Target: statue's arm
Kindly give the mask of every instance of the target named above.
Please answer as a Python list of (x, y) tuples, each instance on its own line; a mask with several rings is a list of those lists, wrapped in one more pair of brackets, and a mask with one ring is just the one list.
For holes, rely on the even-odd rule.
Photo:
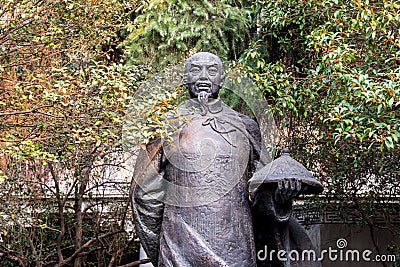
[(247, 116), (242, 114), (239, 114), (239, 116), (245, 126), (246, 130), (246, 134), (248, 139), (250, 143), (251, 148), (249, 162), (250, 160), (250, 176), (254, 175), (253, 174), (256, 170), (259, 164), (261, 151), (261, 133), (257, 122), (253, 120)]
[[(251, 196), (253, 212), (257, 212), (260, 216), (280, 222), (287, 222), (291, 216), (293, 199), (299, 194), (301, 187), (301, 181), (294, 179), (284, 180), (279, 182), (277, 188), (273, 188), (263, 185), (260, 186), (251, 192)], [(262, 168), (261, 163), (264, 160), (260, 160), (261, 152), (261, 144), (262, 140), (260, 131), (258, 125), (255, 121), (244, 115), (240, 116), (246, 127), (252, 149), (251, 148), (250, 165), (250, 174), (253, 175), (256, 170)]]
[(165, 194), (163, 185), (164, 181), (163, 176), (163, 168), (161, 163), (162, 153), (160, 142), (146, 147), (146, 150), (142, 149), (139, 154), (136, 163), (134, 175), (134, 184), (132, 192), (132, 205), (135, 227), (141, 243), (147, 255), (150, 259), (154, 266), (157, 266), (159, 246), (159, 237), (161, 229), (162, 219), (164, 208), (163, 199)]

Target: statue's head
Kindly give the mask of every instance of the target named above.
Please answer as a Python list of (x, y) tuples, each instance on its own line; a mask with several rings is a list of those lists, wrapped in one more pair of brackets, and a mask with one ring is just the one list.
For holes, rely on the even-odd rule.
[(222, 87), (224, 78), (222, 62), (219, 57), (213, 54), (206, 52), (200, 52), (195, 54), (188, 59), (185, 64), (185, 74), (184, 85), (188, 88), (189, 92), (191, 98), (217, 98), (220, 88)]

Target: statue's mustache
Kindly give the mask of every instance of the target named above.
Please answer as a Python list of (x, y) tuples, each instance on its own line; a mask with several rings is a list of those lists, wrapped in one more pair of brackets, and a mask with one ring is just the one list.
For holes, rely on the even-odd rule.
[(198, 82), (186, 82), (182, 84), (185, 86), (191, 88), (195, 88), (197, 85), (202, 84), (208, 84), (211, 90), (214, 86), (215, 89), (215, 87), (219, 87), (219, 84), (214, 83), (210, 81), (205, 82), (201, 82), (197, 81)]

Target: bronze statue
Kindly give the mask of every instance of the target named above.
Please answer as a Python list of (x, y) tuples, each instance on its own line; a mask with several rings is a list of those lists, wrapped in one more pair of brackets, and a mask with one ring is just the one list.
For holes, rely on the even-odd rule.
[[(290, 240), (285, 235), (295, 228), (299, 242), (310, 243), (302, 229), (291, 216), (291, 200), (298, 195), (302, 187), (302, 182), (298, 179), (290, 179), (279, 183), (278, 187), (264, 185), (250, 193), (248, 183), (259, 163), (261, 136), (257, 123), (248, 117), (233, 110), (222, 103), (218, 96), (219, 91), (223, 84), (224, 76), (222, 62), (217, 56), (210, 53), (202, 52), (191, 56), (186, 62), (184, 84), (189, 91), (190, 99), (179, 107), (179, 115), (185, 119), (185, 123), (179, 126), (171, 141), (153, 140), (140, 152), (135, 169), (135, 186), (132, 193), (132, 202), (136, 229), (144, 249), (154, 266), (165, 267), (235, 266), (240, 267), (263, 266), (288, 266), (288, 262), (282, 262), (274, 256), (270, 259), (257, 259), (257, 251), (267, 246), (271, 249), (285, 249), (284, 240)], [(319, 266), (310, 264), (303, 266)]]

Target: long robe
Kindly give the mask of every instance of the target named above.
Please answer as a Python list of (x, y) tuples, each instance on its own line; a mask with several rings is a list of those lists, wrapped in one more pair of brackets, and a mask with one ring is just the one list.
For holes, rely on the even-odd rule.
[[(185, 119), (185, 123), (173, 137), (171, 142), (157, 139), (147, 145), (146, 150), (142, 150), (138, 157), (134, 175), (136, 184), (133, 191), (133, 209), (136, 229), (144, 249), (155, 267), (197, 267), (210, 266), (253, 267), (257, 265), (255, 237), (261, 249), (266, 237), (269, 245), (282, 242), (274, 229), (289, 227), (289, 223), (276, 222), (268, 216), (263, 216), (264, 208), (269, 209), (274, 206), (273, 201), (268, 205), (263, 204), (253, 207), (252, 215), (248, 183), (258, 163), (261, 135), (256, 122), (222, 104), (219, 99), (210, 99), (207, 105), (203, 105), (196, 99), (190, 99), (179, 108), (179, 115)], [(257, 216), (256, 228), (258, 233), (254, 234), (252, 216)], [(263, 266), (279, 266), (278, 263), (258, 262)], [(268, 210), (268, 214), (272, 212), (275, 217), (274, 210)], [(287, 215), (289, 209), (282, 212)]]
[(160, 139), (149, 145), (139, 156), (135, 172), (137, 185), (133, 193), (133, 205), (136, 228), (145, 250), (155, 266), (226, 266), (249, 267), (256, 266), (255, 247), (247, 183), (255, 167), (257, 160), (256, 142), (260, 142), (260, 134), (256, 123), (249, 118), (223, 105), (219, 99), (211, 99), (206, 107), (202, 107), (196, 99), (190, 99), (180, 109), (180, 115), (188, 120), (175, 136), (171, 143), (165, 142), (160, 146)]

